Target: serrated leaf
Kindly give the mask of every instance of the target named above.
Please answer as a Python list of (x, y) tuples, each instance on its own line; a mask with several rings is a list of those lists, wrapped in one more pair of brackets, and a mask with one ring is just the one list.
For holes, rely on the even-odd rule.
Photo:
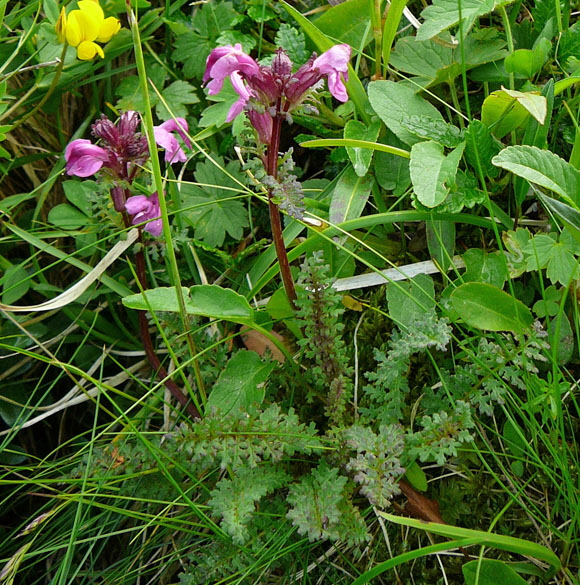
[(205, 70), (207, 57), (208, 57), (215, 44), (212, 40), (201, 36), (191, 31), (178, 35), (175, 44), (175, 49), (172, 54), (172, 57), (176, 62), (183, 63), (183, 73), (186, 78), (191, 78), (202, 79)]
[(438, 121), (444, 121), (439, 111), (431, 104), (418, 95), (410, 88), (391, 81), (374, 81), (369, 84), (368, 89), (369, 100), (373, 109), (390, 130), (403, 142), (409, 145), (416, 144), (420, 140), (402, 125), (402, 121), (410, 116), (423, 116)]
[(349, 219), (357, 219), (361, 214), (367, 201), (374, 182), (372, 175), (358, 176), (351, 165), (340, 175), (332, 196), (329, 212), (329, 218), (332, 223), (336, 224), (341, 223)]
[[(346, 124), (344, 130), (344, 139), (351, 139), (375, 142), (378, 136), (381, 126), (380, 122), (376, 120), (369, 126), (357, 120), (349, 120)], [(350, 147), (347, 146), (347, 152), (356, 173), (359, 177), (363, 177), (367, 172), (373, 156), (373, 150)]]
[(429, 141), (415, 144), (411, 148), (410, 174), (415, 194), (420, 202), (427, 207), (432, 208), (442, 203), (449, 193), (450, 183), (454, 180), (464, 147), (464, 142), (446, 156), (443, 150), (443, 146), (436, 142)]
[(195, 88), (185, 81), (180, 80), (176, 80), (167, 87), (161, 92), (164, 102), (160, 100), (156, 106), (156, 112), (158, 117), (164, 121), (174, 118), (180, 117), (185, 118), (188, 112), (186, 105), (191, 104), (198, 103), (199, 99), (195, 92)]
[(236, 24), (241, 21), (242, 16), (235, 11), (231, 2), (212, 1), (201, 5), (194, 13), (193, 23), (193, 27), (201, 36), (212, 40), (217, 38), (223, 31), (231, 28)]
[[(241, 239), (243, 235), (243, 228), (248, 225), (247, 212), (242, 202), (234, 199), (243, 189), (242, 185), (246, 177), (241, 173), (239, 164), (233, 160), (225, 167), (225, 173), (211, 161), (203, 161), (196, 166), (195, 177), (198, 184), (184, 183), (181, 191), (184, 207), (189, 207), (184, 213), (185, 220), (194, 228), (194, 238), (201, 240), (214, 247), (220, 247), (225, 239), (226, 232), (235, 240)], [(218, 158), (214, 160), (220, 167), (224, 166), (224, 161)], [(237, 183), (232, 177), (238, 179)]]
[(476, 19), (491, 12), (497, 4), (507, 4), (510, 2), (494, 2), (494, 0), (461, 0), (461, 8), (458, 4), (458, 0), (434, 0), (433, 3), (422, 11), (421, 16), (424, 21), (417, 33), (417, 40), (425, 40), (430, 39), (454, 26), (458, 25), (460, 19), (460, 7), (461, 13), (463, 34), (466, 34), (473, 25)]
[(570, 57), (574, 57), (580, 60), (580, 22), (577, 22), (564, 30), (560, 38), (558, 45), (558, 59), (560, 62), (565, 64)]
[(498, 288), (489, 284), (475, 282), (462, 284), (451, 293), (451, 300), (453, 308), (464, 321), (473, 327), (487, 331), (511, 331), (519, 333), (530, 327), (533, 322), (533, 316), (529, 309), (520, 301)]
[(224, 416), (233, 411), (247, 411), (254, 406), (262, 403), (265, 395), (265, 390), (263, 385), (276, 363), (264, 363), (255, 351), (240, 350), (229, 360), (220, 375), (208, 397), (207, 408), (216, 408)]
[(281, 23), (280, 27), (276, 34), (275, 40), (277, 46), (285, 50), (292, 62), (296, 65), (300, 65), (304, 64), (310, 55), (306, 48), (306, 43), (304, 33), (293, 27), (287, 23)]
[(503, 168), (529, 181), (555, 192), (567, 201), (576, 206), (580, 203), (580, 172), (567, 162), (551, 151), (543, 150), (533, 146), (522, 145), (520, 146), (511, 146), (506, 148), (493, 158), (492, 163), (496, 166)]
[[(134, 74), (123, 79), (120, 83), (115, 93), (119, 98), (116, 104), (117, 108), (124, 111), (129, 111), (131, 110), (143, 112), (145, 108), (145, 101), (141, 89), (139, 78)], [(154, 86), (159, 89), (162, 88), (167, 77), (167, 73), (164, 68), (157, 64), (152, 64), (148, 69), (148, 76)], [(156, 105), (159, 99), (155, 92), (151, 90), (150, 95), (150, 100), (151, 106)]]

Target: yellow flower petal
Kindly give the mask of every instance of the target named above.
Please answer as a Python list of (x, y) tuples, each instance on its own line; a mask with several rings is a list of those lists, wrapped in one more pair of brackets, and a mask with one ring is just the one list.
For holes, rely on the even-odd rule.
[(84, 12), (93, 19), (99, 23), (99, 27), (104, 19), (104, 13), (98, 2), (91, 0), (79, 0), (78, 5), (79, 9)]
[(66, 40), (66, 36), (67, 18), (64, 6), (61, 10), (59, 17), (56, 23), (55, 28), (59, 43), (64, 43)]
[(77, 57), (81, 60), (91, 60), (98, 54), (102, 58), (104, 58), (104, 53), (101, 47), (97, 44), (93, 42), (89, 41), (83, 41), (78, 45), (77, 50)]
[(120, 22), (117, 18), (113, 17), (107, 17), (104, 21), (100, 28), (99, 33), (96, 40), (101, 43), (106, 43), (119, 31), (121, 26)]

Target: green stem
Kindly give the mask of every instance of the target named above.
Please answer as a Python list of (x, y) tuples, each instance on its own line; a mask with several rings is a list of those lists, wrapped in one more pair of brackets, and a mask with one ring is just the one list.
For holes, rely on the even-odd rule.
[[(174, 245), (173, 244), (171, 231), (168, 219), (168, 213), (163, 186), (163, 180), (154, 136), (152, 110), (149, 96), (148, 81), (137, 19), (131, 7), (130, 0), (127, 0), (127, 13), (130, 27), (132, 32), (136, 64), (139, 76), (141, 92), (144, 102), (143, 118), (145, 131), (151, 156), (151, 162), (155, 187), (158, 193), (160, 210), (163, 224), (163, 236), (165, 241), (171, 281), (176, 290), (179, 309), (185, 335), (191, 355), (196, 355), (197, 351), (192, 337), (189, 316), (186, 310)], [(194, 360), (193, 365), (197, 388), (204, 404), (206, 400), (205, 387), (198, 362)]]

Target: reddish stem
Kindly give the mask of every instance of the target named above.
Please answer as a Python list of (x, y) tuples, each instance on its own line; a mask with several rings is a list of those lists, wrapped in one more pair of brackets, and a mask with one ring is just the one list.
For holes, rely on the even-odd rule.
[[(287, 253), (283, 238), (281, 216), (278, 206), (273, 200), (272, 190), (268, 189), (269, 212), (272, 234), (283, 283), (290, 304), (295, 311), (296, 309), (295, 301), (297, 297), (293, 279), (291, 272)], [(277, 101), (276, 108), (277, 113), (273, 120), (272, 135), (271, 142), (268, 146), (266, 160), (266, 173), (277, 180), (278, 168), (278, 156), (280, 140), (282, 120), (279, 113), (281, 104), (281, 100)]]

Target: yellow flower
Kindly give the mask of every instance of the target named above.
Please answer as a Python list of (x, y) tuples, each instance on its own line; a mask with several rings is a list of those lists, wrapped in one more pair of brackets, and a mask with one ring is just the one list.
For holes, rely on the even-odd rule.
[(97, 0), (79, 0), (77, 10), (73, 10), (67, 15), (63, 7), (55, 27), (59, 42), (66, 42), (77, 49), (77, 57), (82, 60), (92, 60), (97, 54), (103, 59), (104, 53), (99, 43), (107, 43), (120, 29), (120, 23), (118, 19), (113, 17), (104, 18), (104, 13)]

